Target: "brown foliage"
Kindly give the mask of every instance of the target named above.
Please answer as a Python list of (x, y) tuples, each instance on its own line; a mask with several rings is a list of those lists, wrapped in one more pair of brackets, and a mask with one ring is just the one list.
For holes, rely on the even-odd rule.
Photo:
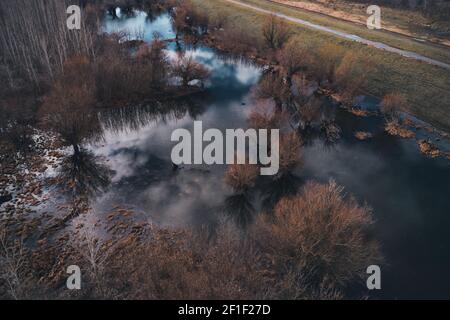
[(281, 112), (283, 108), (283, 105), (290, 96), (289, 89), (283, 78), (280, 74), (276, 73), (271, 73), (264, 76), (261, 80), (259, 84), (256, 92), (258, 97), (262, 99), (272, 99), (275, 103), (276, 108), (277, 112)]
[(415, 137), (415, 133), (399, 124), (397, 120), (391, 120), (386, 123), (385, 127), (385, 131), (394, 136), (398, 136), (402, 138), (413, 138)]
[(225, 30), (216, 32), (215, 35), (223, 49), (231, 53), (238, 55), (254, 55), (258, 54), (259, 42), (258, 38), (244, 32), (239, 28), (234, 26), (230, 26)]
[(399, 111), (404, 110), (405, 110), (407, 106), (407, 102), (405, 98), (402, 94), (398, 93), (391, 93), (384, 96), (382, 101), (381, 104), (381, 110), (382, 112), (387, 118), (392, 119), (397, 119)]
[(105, 102), (121, 100), (131, 100), (135, 98), (147, 98), (160, 93), (164, 90), (167, 84), (167, 79), (170, 67), (169, 61), (164, 52), (165, 45), (161, 40), (156, 39), (150, 44), (143, 44), (138, 48), (134, 57), (130, 56), (126, 48), (119, 43), (122, 35), (114, 35), (105, 39), (102, 44), (102, 54), (97, 60), (96, 85), (97, 83), (97, 96), (100, 101)]
[(283, 287), (287, 297), (300, 297), (305, 288), (297, 287), (297, 281), (305, 281), (318, 289), (322, 287), (327, 288), (332, 292), (343, 293), (345, 288), (348, 284), (364, 280), (366, 267), (380, 261), (380, 255), (377, 243), (367, 237), (367, 228), (372, 224), (371, 211), (366, 207), (361, 207), (351, 198), (344, 197), (343, 189), (332, 182), (325, 185), (310, 182), (304, 188), (301, 194), (294, 197), (281, 200), (275, 208), (275, 217), (274, 221), (261, 216), (255, 227), (257, 242), (262, 249), (269, 265), (269, 269), (277, 275), (279, 285)]
[(328, 82), (328, 84), (333, 84), (335, 80), (335, 73), (342, 59), (343, 55), (343, 51), (341, 47), (335, 44), (331, 43), (327, 43), (314, 50), (315, 53), (314, 57), (309, 57), (309, 74), (321, 84), (324, 82)]
[(195, 61), (191, 55), (182, 54), (184, 55), (179, 56), (176, 61), (172, 65), (172, 74), (180, 78), (183, 86), (187, 87), (191, 81), (198, 80), (203, 84), (203, 81), (208, 77), (210, 73), (208, 69), (199, 63)]
[(55, 83), (49, 96), (47, 96), (41, 110), (42, 117), (46, 125), (60, 135), (64, 142), (69, 145), (77, 146), (84, 141), (98, 137), (98, 120), (96, 116), (92, 111), (95, 103), (95, 79), (91, 65), (85, 57), (75, 56), (66, 62), (64, 66), (64, 72), (59, 75)]
[[(255, 223), (243, 233), (228, 224), (221, 224), (212, 234), (205, 229), (195, 230), (166, 229), (135, 223), (121, 215), (120, 222), (112, 217), (110, 230), (118, 224), (127, 226), (134, 231), (130, 234), (112, 234), (113, 240), (102, 240), (98, 234), (82, 232), (72, 238), (68, 245), (52, 245), (46, 241), (38, 241), (38, 247), (32, 252), (25, 252), (21, 257), (26, 273), (21, 275), (21, 279), (30, 279), (23, 286), (29, 297), (103, 299), (337, 299), (347, 297), (347, 288), (364, 282), (366, 266), (379, 263), (381, 259), (377, 243), (368, 237), (367, 229), (372, 223), (370, 209), (360, 206), (351, 198), (345, 197), (340, 187), (332, 182), (325, 185), (310, 183), (306, 184), (301, 194), (281, 200), (275, 208), (275, 216), (260, 215)], [(66, 276), (63, 266), (75, 264), (88, 271), (83, 278), (83, 291), (69, 294), (65, 287)], [(39, 291), (46, 291), (35, 296), (33, 294)]]
[(274, 112), (273, 107), (273, 103), (267, 104), (262, 102), (258, 102), (251, 112), (247, 120), (250, 127), (257, 130), (262, 129), (268, 129), (266, 130), (275, 129), (280, 129), (286, 116), (284, 113)]
[(177, 32), (177, 38), (179, 35), (179, 33), (184, 34), (192, 34), (197, 35), (199, 29), (204, 33), (208, 32), (209, 26), (209, 17), (206, 13), (196, 6), (195, 6), (188, 0), (184, 0), (178, 5), (176, 10), (173, 16), (174, 25)]
[(240, 192), (245, 191), (255, 185), (255, 182), (259, 175), (259, 170), (258, 166), (250, 164), (234, 164), (229, 166), (225, 176), (225, 180), (228, 185), (232, 187), (235, 191)]
[(279, 156), (280, 154), (279, 164), (280, 172), (288, 172), (294, 169), (301, 164), (302, 159), (301, 154), (301, 139), (295, 131), (290, 133), (280, 135), (280, 141)]
[(275, 50), (281, 49), (284, 45), (288, 41), (292, 34), (292, 32), (288, 24), (283, 20), (275, 15), (271, 15), (263, 26), (262, 31), (265, 42), (268, 48)]
[(301, 39), (297, 38), (293, 38), (282, 48), (278, 54), (277, 58), (280, 64), (285, 70), (287, 79), (289, 84), (291, 84), (291, 80), (293, 76), (306, 68), (310, 59), (308, 52), (305, 47), (301, 46)]
[(254, 288), (264, 286), (258, 279), (258, 274), (252, 271), (257, 262), (257, 255), (251, 251), (234, 230), (222, 227), (211, 241), (205, 231), (192, 232), (188, 231), (154, 230), (149, 241), (143, 242), (139, 239), (130, 239), (119, 244), (119, 249), (114, 253), (105, 277), (113, 295), (108, 298), (135, 299), (243, 299), (247, 297), (255, 297), (255, 293), (261, 296), (263, 291), (258, 292)]

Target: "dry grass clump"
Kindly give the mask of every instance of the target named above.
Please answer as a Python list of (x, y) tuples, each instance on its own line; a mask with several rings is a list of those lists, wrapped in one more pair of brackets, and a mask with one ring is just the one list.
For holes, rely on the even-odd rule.
[(259, 169), (257, 165), (245, 164), (234, 164), (229, 166), (225, 176), (225, 182), (236, 191), (241, 192), (239, 191), (244, 191), (254, 186), (255, 182), (259, 175)]
[(392, 120), (394, 121), (389, 121), (387, 122), (385, 127), (385, 131), (394, 136), (398, 136), (402, 138), (413, 138), (415, 137), (415, 133), (409, 129), (405, 128), (398, 123), (398, 121)]
[(367, 237), (367, 229), (373, 223), (370, 208), (359, 206), (355, 200), (344, 196), (343, 189), (333, 182), (323, 185), (311, 181), (304, 188), (302, 193), (297, 196), (281, 200), (275, 208), (275, 217), (272, 221), (266, 218), (261, 217), (256, 224), (255, 230), (257, 241), (266, 258), (268, 269), (275, 273), (278, 280), (283, 286), (288, 297), (294, 297), (304, 289), (296, 287), (298, 281), (304, 281), (316, 288), (327, 288), (328, 292), (342, 293), (349, 284), (362, 281), (367, 267), (380, 261), (380, 252), (377, 242)]
[(367, 140), (373, 137), (373, 134), (369, 132), (359, 131), (354, 134), (357, 139), (362, 141)]
[(156, 39), (150, 44), (143, 44), (138, 47), (135, 56), (131, 56), (124, 46), (119, 43), (121, 35), (113, 35), (112, 37), (105, 39), (102, 43), (103, 48), (101, 56), (97, 59), (96, 70), (97, 99), (103, 103), (107, 102), (128, 101), (138, 98), (147, 98), (161, 93), (166, 89), (168, 76), (170, 68), (169, 61), (164, 51), (166, 47), (162, 40)]
[(407, 102), (405, 98), (402, 94), (396, 93), (392, 93), (384, 96), (381, 103), (381, 110), (384, 115), (389, 119), (397, 119), (399, 115), (399, 111), (404, 110), (406, 110), (407, 106)]
[(262, 298), (265, 291), (261, 290), (263, 286), (258, 275), (254, 270), (258, 260), (257, 254), (250, 249), (235, 230), (229, 227), (219, 229), (212, 239), (205, 230), (193, 231), (160, 230), (156, 229), (152, 231), (151, 240), (143, 242), (138, 238), (134, 238), (121, 242), (111, 259), (105, 275), (108, 285), (107, 297), (117, 299), (244, 299), (248, 297)]
[(422, 153), (431, 157), (434, 158), (441, 156), (441, 152), (437, 146), (432, 143), (428, 140), (421, 139), (423, 140), (419, 140), (418, 143), (419, 148)]

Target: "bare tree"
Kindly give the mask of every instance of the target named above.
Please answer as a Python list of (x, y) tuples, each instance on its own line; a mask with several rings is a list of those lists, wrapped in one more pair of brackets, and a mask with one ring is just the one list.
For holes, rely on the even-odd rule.
[(264, 76), (260, 82), (257, 89), (257, 94), (259, 98), (266, 99), (272, 99), (275, 103), (277, 113), (283, 111), (283, 105), (290, 96), (289, 87), (285, 82), (282, 76), (277, 73), (271, 73)]
[(291, 30), (288, 24), (284, 20), (272, 14), (263, 26), (262, 31), (266, 44), (269, 48), (274, 50), (282, 48), (287, 41), (288, 41), (292, 34)]
[(308, 63), (308, 52), (305, 47), (301, 45), (301, 39), (296, 38), (290, 40), (280, 51), (278, 54), (278, 60), (281, 65), (284, 69), (286, 74), (286, 80), (290, 88), (292, 85), (292, 77), (296, 74), (303, 70), (305, 70)]
[(381, 104), (381, 110), (384, 115), (388, 121), (397, 120), (399, 115), (399, 111), (404, 110), (406, 109), (407, 105), (406, 99), (405, 98), (402, 94), (398, 93), (391, 93), (384, 96), (382, 101)]
[(185, 87), (188, 87), (190, 82), (197, 80), (203, 84), (203, 81), (210, 75), (210, 71), (205, 67), (199, 63), (195, 61), (192, 55), (181, 54), (183, 55), (179, 56), (172, 66), (172, 73), (177, 77), (181, 78), (182, 85)]
[(85, 57), (76, 56), (64, 64), (65, 70), (58, 78), (54, 85), (51, 93), (45, 100), (41, 110), (43, 120), (46, 125), (57, 133), (67, 145), (73, 146), (75, 153), (80, 153), (79, 145), (85, 141), (101, 138), (99, 134), (101, 131), (96, 113), (92, 109), (95, 104), (95, 81), (89, 61)]

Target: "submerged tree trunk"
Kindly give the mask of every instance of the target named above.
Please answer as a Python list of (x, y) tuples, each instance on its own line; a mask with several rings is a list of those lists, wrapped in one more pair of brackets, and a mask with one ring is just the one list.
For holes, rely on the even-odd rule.
[(78, 145), (77, 144), (73, 144), (74, 156), (78, 156), (80, 153), (80, 149)]

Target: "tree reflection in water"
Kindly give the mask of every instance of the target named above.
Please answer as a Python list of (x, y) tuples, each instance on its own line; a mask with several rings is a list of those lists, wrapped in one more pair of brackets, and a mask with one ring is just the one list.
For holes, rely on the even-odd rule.
[(114, 133), (137, 131), (148, 124), (161, 122), (166, 123), (175, 120), (181, 120), (188, 114), (194, 119), (205, 112), (204, 106), (199, 103), (194, 99), (184, 99), (183, 101), (179, 100), (160, 102), (156, 102), (152, 104), (108, 109), (102, 111), (99, 115), (100, 121), (104, 129)]
[(292, 172), (285, 172), (270, 181), (270, 183), (265, 184), (262, 190), (262, 203), (264, 208), (268, 211), (272, 211), (276, 204), (284, 197), (292, 196), (296, 194), (301, 184), (301, 179)]
[(75, 197), (89, 196), (104, 191), (110, 183), (111, 170), (104, 164), (90, 151), (77, 146), (74, 153), (63, 161), (60, 171), (59, 179), (62, 183), (63, 189), (71, 194)]
[(310, 145), (317, 139), (321, 139), (326, 146), (332, 146), (341, 138), (341, 129), (337, 124), (335, 120), (335, 108), (331, 105), (329, 100), (325, 98), (320, 98), (313, 95), (307, 98), (303, 97), (302, 99), (297, 98), (294, 102), (297, 112), (291, 116), (291, 121), (295, 122), (302, 140), (305, 145)]
[(237, 225), (245, 229), (253, 220), (255, 211), (254, 207), (250, 198), (250, 195), (246, 192), (242, 193), (237, 193), (227, 197), (224, 202), (224, 211), (227, 216)]

